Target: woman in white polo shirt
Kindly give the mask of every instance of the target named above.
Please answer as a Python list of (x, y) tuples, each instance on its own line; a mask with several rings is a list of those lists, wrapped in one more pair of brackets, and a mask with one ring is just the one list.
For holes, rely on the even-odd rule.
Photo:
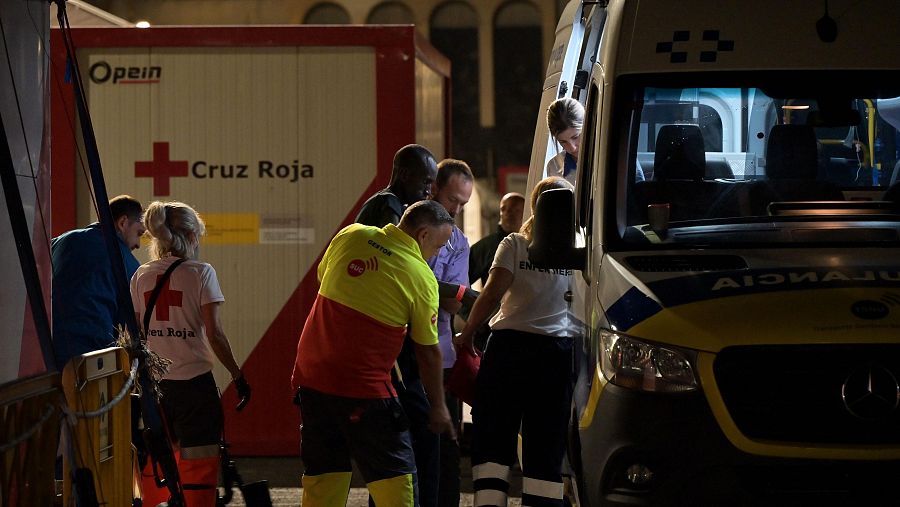
[(555, 100), (548, 108), (546, 117), (548, 128), (552, 138), (564, 149), (547, 162), (547, 174), (561, 176), (574, 185), (576, 181), (576, 168), (585, 110), (581, 103), (577, 99), (565, 97)]
[[(172, 362), (159, 383), (162, 396), (161, 403), (168, 427), (178, 446), (178, 467), (187, 506), (215, 506), (219, 458), (219, 447), (224, 421), (223, 411), (212, 370), (215, 358), (221, 362), (230, 373), (243, 404), (249, 397), (250, 389), (235, 359), (229, 342), (222, 328), (219, 311), (224, 299), (215, 271), (210, 264), (198, 260), (200, 238), (205, 234), (205, 225), (195, 210), (182, 202), (155, 202), (150, 204), (145, 211), (144, 222), (151, 239), (151, 261), (139, 267), (131, 279), (131, 294), (138, 321), (146, 326), (147, 348)], [(146, 472), (143, 481), (143, 505), (154, 505), (168, 498), (168, 489), (157, 487)], [(159, 283), (159, 290), (147, 322), (143, 321), (150, 298)], [(162, 280), (168, 270), (169, 278)]]
[[(477, 378), (473, 417), (472, 463), (476, 505), (505, 505), (511, 466), (516, 459), (517, 435), (522, 427), (523, 505), (562, 505), (563, 492), (560, 471), (565, 449), (565, 439), (572, 392), (571, 372), (573, 339), (575, 327), (565, 293), (570, 290), (573, 270), (537, 269), (529, 262), (527, 249), (531, 235), (533, 216), (525, 222), (520, 233), (510, 234), (500, 243), (484, 289), (471, 310), (466, 326), (454, 341), (462, 347), (472, 347), (473, 332), (489, 317), (499, 300), (500, 310), (490, 321), (491, 333)], [(541, 192), (556, 188), (574, 188), (565, 179), (553, 176), (538, 182), (531, 195), (532, 211)]]

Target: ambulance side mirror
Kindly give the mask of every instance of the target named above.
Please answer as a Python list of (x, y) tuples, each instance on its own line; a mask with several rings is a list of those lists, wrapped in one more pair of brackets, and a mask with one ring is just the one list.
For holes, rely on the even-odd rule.
[(583, 270), (586, 262), (586, 248), (575, 246), (575, 212), (574, 193), (571, 189), (560, 188), (545, 191), (539, 196), (535, 207), (531, 243), (528, 248), (530, 262), (537, 267), (551, 269), (570, 269)]

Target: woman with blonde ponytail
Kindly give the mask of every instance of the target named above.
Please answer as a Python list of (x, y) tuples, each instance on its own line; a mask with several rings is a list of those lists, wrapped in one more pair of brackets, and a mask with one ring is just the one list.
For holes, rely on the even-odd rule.
[[(222, 328), (219, 312), (224, 299), (214, 268), (198, 259), (200, 240), (205, 233), (204, 222), (193, 208), (184, 203), (156, 201), (147, 206), (143, 219), (151, 239), (150, 251), (151, 261), (139, 267), (131, 280), (131, 294), (138, 321), (144, 325), (148, 349), (172, 362), (159, 383), (162, 394), (161, 404), (170, 432), (179, 447), (178, 466), (182, 483), (195, 485), (185, 489), (186, 505), (214, 507), (219, 463), (219, 445), (223, 430), (224, 416), (212, 370), (215, 358), (230, 372), (241, 401), (238, 410), (249, 400), (250, 389), (235, 359), (229, 342)], [(151, 472), (146, 470), (143, 482), (143, 505), (156, 505), (169, 497), (167, 488), (157, 488)], [(148, 319), (144, 320), (152, 293), (163, 281)]]

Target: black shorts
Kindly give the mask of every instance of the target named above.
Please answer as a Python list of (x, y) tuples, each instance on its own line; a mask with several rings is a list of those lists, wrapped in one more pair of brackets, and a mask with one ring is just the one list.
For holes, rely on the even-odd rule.
[(169, 431), (182, 448), (218, 444), (221, 438), (224, 422), (224, 415), (213, 373), (209, 372), (188, 380), (164, 380), (159, 383), (163, 395), (161, 403)]
[(301, 439), (301, 456), (304, 462), (306, 475), (316, 475), (338, 472), (351, 472), (351, 456), (367, 483), (402, 475), (415, 473), (416, 469), (406, 417), (396, 399), (356, 399), (330, 395), (307, 389), (300, 389), (299, 397), (302, 420)]

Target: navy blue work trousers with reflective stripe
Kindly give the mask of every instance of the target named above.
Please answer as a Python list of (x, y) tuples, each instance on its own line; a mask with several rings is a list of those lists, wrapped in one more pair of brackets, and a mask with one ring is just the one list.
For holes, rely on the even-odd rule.
[[(553, 337), (510, 330), (496, 330), (491, 335), (477, 376), (475, 404), (473, 408), (473, 466), (487, 464), (479, 470), (507, 470), (515, 461), (520, 427), (522, 436), (523, 504), (537, 507), (562, 505), (562, 487), (560, 474), (566, 446), (567, 427), (571, 409), (572, 388), (573, 339)], [(505, 494), (508, 489), (508, 474), (485, 472), (475, 479), (476, 504), (479, 490), (484, 490), (483, 499), (497, 498), (499, 502), (505, 502)], [(481, 504), (492, 505), (494, 501), (490, 500)]]

